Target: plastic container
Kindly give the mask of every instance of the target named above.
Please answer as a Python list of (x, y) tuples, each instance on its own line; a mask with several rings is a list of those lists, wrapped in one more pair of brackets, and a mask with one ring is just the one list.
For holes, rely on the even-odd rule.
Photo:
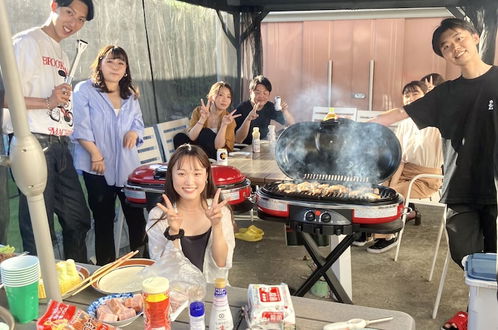
[(169, 292), (169, 280), (163, 277), (153, 277), (145, 279), (142, 283), (142, 287), (144, 302), (144, 330), (171, 330), (171, 322), (169, 316), (170, 311)]
[(494, 329), (498, 329), (498, 310), (496, 272), (496, 254), (492, 253), (476, 253), (466, 257), (463, 262), (465, 269), (465, 282), (469, 287), (468, 324), (468, 330)]
[(252, 140), (253, 152), (255, 153), (259, 153), (260, 151), (260, 145), (261, 143), (260, 138), (260, 134), (259, 127), (253, 127), (252, 136)]
[(205, 330), (205, 311), (204, 304), (199, 301), (195, 301), (190, 304), (190, 309), (189, 307), (190, 313), (189, 312), (190, 317), (190, 330)]
[(210, 330), (216, 329), (217, 330), (229, 330), (233, 329), (233, 319), (230, 308), (228, 302), (227, 294), (226, 289), (226, 280), (222, 278), (217, 278), (214, 284), (215, 286), (214, 295), (211, 312), (209, 326)]

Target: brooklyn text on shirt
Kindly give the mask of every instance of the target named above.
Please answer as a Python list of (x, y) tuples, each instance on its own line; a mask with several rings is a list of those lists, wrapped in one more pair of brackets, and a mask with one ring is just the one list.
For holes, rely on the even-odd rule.
[(42, 56), (42, 61), (43, 65), (51, 66), (62, 70), (67, 74), (68, 71), (65, 66), (63, 61), (58, 59), (47, 56)]

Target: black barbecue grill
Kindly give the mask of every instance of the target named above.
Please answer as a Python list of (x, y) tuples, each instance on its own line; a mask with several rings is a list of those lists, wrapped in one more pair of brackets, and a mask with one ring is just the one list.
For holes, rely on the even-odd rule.
[[(402, 224), (400, 218), (403, 211), (403, 198), (393, 189), (380, 185), (395, 172), (401, 162), (401, 147), (395, 135), (386, 127), (373, 123), (359, 123), (346, 119), (339, 119), (322, 122), (303, 122), (290, 126), (280, 135), (275, 148), (276, 161), (282, 171), (294, 180), (270, 183), (259, 189), (256, 194), (259, 217), (266, 220), (283, 222), (300, 234), (308, 251), (317, 265), (317, 269), (295, 294), (302, 297), (320, 277), (324, 276), (339, 302), (352, 302), (329, 268), (350, 245), (361, 232), (387, 233), (400, 231)], [(310, 234), (348, 235), (326, 258), (322, 257)]]

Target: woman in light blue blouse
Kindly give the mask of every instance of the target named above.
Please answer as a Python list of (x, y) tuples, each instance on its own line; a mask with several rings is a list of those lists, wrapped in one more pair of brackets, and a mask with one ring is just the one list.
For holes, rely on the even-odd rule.
[(88, 199), (95, 223), (95, 245), (97, 264), (103, 265), (115, 260), (114, 233), (115, 204), (116, 196), (120, 199), (129, 230), (130, 247), (133, 251), (144, 245), (145, 231), (145, 220), (142, 209), (129, 206), (125, 203), (125, 197), (122, 189), (130, 173), (140, 165), (136, 146), (142, 143), (144, 125), (138, 99), (139, 93), (133, 85), (127, 54), (121, 47), (109, 45), (102, 48), (93, 63), (91, 79), (79, 83), (74, 90), (74, 131), (72, 137), (75, 144), (75, 168), (82, 171), (88, 194)]

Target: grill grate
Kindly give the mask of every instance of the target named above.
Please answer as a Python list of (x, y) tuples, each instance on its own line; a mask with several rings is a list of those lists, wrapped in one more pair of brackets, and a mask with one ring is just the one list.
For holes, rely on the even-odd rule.
[[(302, 200), (307, 200), (317, 202), (324, 202), (355, 203), (359, 203), (363, 204), (368, 203), (375, 203), (395, 200), (398, 196), (396, 191), (388, 187), (377, 185), (371, 187), (378, 189), (380, 198), (371, 198), (367, 196), (359, 194), (352, 194), (345, 192), (334, 192), (315, 194), (311, 192), (286, 192), (280, 191), (278, 187), (282, 182), (275, 182), (266, 185), (261, 189), (265, 192), (277, 197), (286, 198), (290, 198)], [(340, 184), (344, 185), (347, 182), (355, 185), (345, 185), (348, 189), (354, 190), (367, 185), (363, 184), (355, 184), (358, 181), (345, 181)], [(303, 181), (291, 181), (289, 182), (297, 184)], [(333, 177), (342, 177), (340, 176), (330, 176)]]
[(317, 180), (321, 181), (338, 182), (343, 182), (341, 183), (350, 182), (357, 182), (368, 183), (368, 179), (366, 178), (354, 176), (335, 175), (323, 174), (305, 174), (304, 177), (305, 180)]

